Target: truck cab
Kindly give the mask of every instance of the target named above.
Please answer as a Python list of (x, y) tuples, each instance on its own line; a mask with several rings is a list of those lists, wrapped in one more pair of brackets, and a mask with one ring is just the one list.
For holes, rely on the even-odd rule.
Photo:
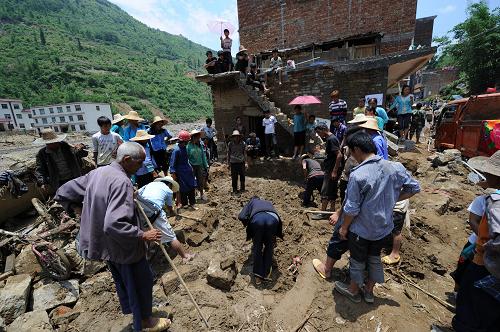
[(441, 150), (454, 148), (460, 150), (463, 156), (468, 158), (476, 156), (490, 156), (500, 148), (499, 133), (500, 135), (500, 93), (494, 93), (464, 98), (450, 102), (444, 107), (438, 117), (436, 125), (435, 144), (436, 149)]

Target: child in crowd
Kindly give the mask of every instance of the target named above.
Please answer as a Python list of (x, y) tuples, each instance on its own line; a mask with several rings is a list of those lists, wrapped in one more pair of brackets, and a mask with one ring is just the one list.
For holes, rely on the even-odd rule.
[(230, 33), (228, 29), (224, 29), (223, 34), (224, 32), (224, 39), (222, 36), (220, 37), (222, 52), (223, 50), (223, 58), (226, 65), (227, 70), (225, 71), (232, 71), (233, 69), (233, 65), (231, 52), (232, 44), (232, 40), (229, 36)]
[(355, 116), (358, 114), (365, 114), (365, 99), (364, 97), (360, 97), (358, 100), (358, 104), (356, 108), (353, 109), (353, 116)]
[(272, 58), (270, 59), (270, 63), (269, 68), (265, 73), (265, 81), (267, 82), (269, 75), (274, 73), (278, 78), (278, 82), (280, 86), (282, 84), (282, 80), (283, 64), (282, 60), (277, 49), (272, 50)]
[(111, 120), (104, 116), (102, 116), (97, 119), (97, 123), (101, 130), (92, 136), (93, 150), (93, 159), (97, 167), (105, 166), (108, 165), (115, 159), (117, 150), (119, 145), (123, 143), (123, 141), (120, 135), (114, 132), (110, 132), (111, 124)]
[(152, 150), (151, 152), (155, 161), (157, 165), (157, 172), (163, 171), (165, 176), (168, 172), (168, 165), (167, 150), (168, 142), (172, 137), (172, 136), (167, 129), (163, 128), (167, 121), (158, 116), (155, 116), (148, 132), (150, 135), (154, 135), (154, 137), (150, 139), (150, 143)]
[(240, 116), (237, 116), (235, 119), (235, 124), (233, 128), (233, 131), (236, 130), (239, 132), (243, 139), (247, 138), (246, 137), (246, 127), (243, 125), (242, 120)]
[(174, 180), (179, 183), (179, 196), (178, 203), (180, 199), (181, 208), (187, 208), (191, 210), (195, 210), (196, 199), (195, 194), (195, 189), (197, 185), (193, 169), (190, 163), (186, 147), (191, 138), (190, 133), (184, 130), (181, 130), (178, 135), (178, 142), (173, 151), (171, 157), (169, 171)]
[(247, 75), (247, 80), (246, 84), (255, 87), (264, 92), (264, 94), (265, 94), (269, 93), (269, 89), (266, 86), (265, 82), (261, 81), (258, 76), (257, 70), (257, 66), (255, 63), (251, 63), (250, 66), (250, 70)]
[(420, 143), (420, 139), (421, 133), (423, 129), (425, 126), (425, 122), (426, 114), (424, 110), (422, 110), (422, 104), (418, 102), (415, 106), (415, 110), (413, 111), (412, 116), (410, 128), (410, 135), (409, 137), (411, 141), (413, 137), (413, 135), (416, 135), (416, 144)]
[(311, 198), (315, 190), (321, 191), (324, 179), (324, 173), (319, 162), (315, 160), (310, 158), (309, 154), (305, 154), (301, 156), (302, 161), (302, 165), (304, 176), (306, 180), (306, 187), (303, 199), (303, 206), (307, 207), (311, 202)]
[(293, 119), (294, 144), (294, 150), (293, 159), (297, 159), (302, 154), (304, 147), (306, 139), (306, 117), (303, 112), (301, 105), (295, 105), (294, 108), (295, 113)]
[(246, 146), (247, 154), (251, 159), (255, 159), (258, 157), (260, 150), (261, 146), (260, 139), (257, 137), (255, 132), (250, 132), (249, 137), (246, 141)]
[(150, 139), (154, 138), (154, 135), (147, 134), (146, 130), (138, 130), (136, 134), (130, 141), (136, 142), (140, 144), (144, 147), (146, 153), (146, 157), (140, 169), (135, 173), (137, 187), (140, 188), (144, 186), (149, 183), (153, 182), (157, 175), (156, 171), (157, 165), (151, 153), (151, 146)]
[(197, 130), (193, 130), (191, 133), (191, 139), (187, 146), (187, 150), (189, 161), (191, 165), (196, 179), (197, 185), (200, 195), (200, 200), (205, 200), (207, 199), (204, 193), (205, 182), (205, 178), (204, 174), (208, 171), (208, 164), (205, 151), (201, 141), (201, 132)]
[(204, 67), (207, 71), (208, 74), (215, 74), (217, 73), (216, 69), (216, 64), (217, 60), (213, 55), (212, 51), (208, 50), (206, 53), (206, 55), (207, 59), (206, 59)]
[[(231, 171), (232, 187), (232, 193), (235, 194), (245, 191), (245, 178), (246, 158), (247, 160), (246, 151), (246, 145), (242, 138), (241, 134), (236, 130), (234, 130), (231, 136), (232, 141), (228, 145), (228, 153), (227, 157), (228, 165)], [(238, 191), (238, 176), (240, 179), (240, 191)]]
[(276, 157), (278, 157), (277, 146), (275, 131), (275, 125), (277, 121), (275, 117), (270, 114), (270, 110), (264, 110), (264, 118), (262, 124), (264, 128), (265, 138), (265, 151), (266, 155), (265, 159), (270, 159), (272, 155), (272, 151), (274, 151)]
[(216, 129), (212, 126), (213, 122), (211, 118), (206, 118), (206, 124), (204, 128), (203, 126), (203, 132), (205, 133), (205, 137), (207, 141), (207, 146), (209, 153), (210, 157), (210, 161), (217, 161), (218, 157), (217, 148), (214, 138), (215, 137), (217, 133)]

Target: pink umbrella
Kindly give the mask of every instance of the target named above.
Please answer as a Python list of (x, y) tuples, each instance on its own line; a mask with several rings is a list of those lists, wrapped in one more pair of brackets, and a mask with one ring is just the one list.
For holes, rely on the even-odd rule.
[(313, 96), (305, 95), (307, 96), (301, 96), (295, 97), (290, 103), (289, 101), (289, 105), (303, 105), (316, 104), (320, 104), (322, 103), (317, 97)]
[(222, 35), (224, 30), (228, 29), (231, 35), (235, 30), (235, 28), (229, 21), (221, 20), (214, 20), (216, 21), (212, 21), (207, 24), (208, 27), (211, 32), (216, 33)]

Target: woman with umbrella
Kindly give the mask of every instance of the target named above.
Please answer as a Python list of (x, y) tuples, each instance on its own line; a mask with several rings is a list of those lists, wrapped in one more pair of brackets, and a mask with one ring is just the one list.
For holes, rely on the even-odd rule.
[(303, 112), (302, 105), (319, 104), (322, 102), (316, 97), (314, 96), (298, 96), (292, 100), (289, 104), (294, 106), (295, 113), (293, 119), (294, 141), (294, 152), (293, 159), (297, 159), (303, 152), (304, 147), (306, 142), (306, 122), (307, 116)]

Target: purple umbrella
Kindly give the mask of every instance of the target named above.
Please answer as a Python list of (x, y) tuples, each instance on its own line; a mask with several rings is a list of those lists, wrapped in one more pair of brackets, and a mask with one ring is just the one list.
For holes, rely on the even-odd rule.
[(317, 97), (313, 96), (305, 95), (307, 96), (301, 96), (295, 97), (290, 103), (289, 101), (289, 105), (303, 105), (316, 104), (320, 104), (322, 103)]
[(223, 35), (223, 30), (228, 29), (231, 35), (235, 30), (235, 28), (229, 21), (221, 20), (216, 20), (208, 23), (207, 25), (210, 31), (218, 34)]

